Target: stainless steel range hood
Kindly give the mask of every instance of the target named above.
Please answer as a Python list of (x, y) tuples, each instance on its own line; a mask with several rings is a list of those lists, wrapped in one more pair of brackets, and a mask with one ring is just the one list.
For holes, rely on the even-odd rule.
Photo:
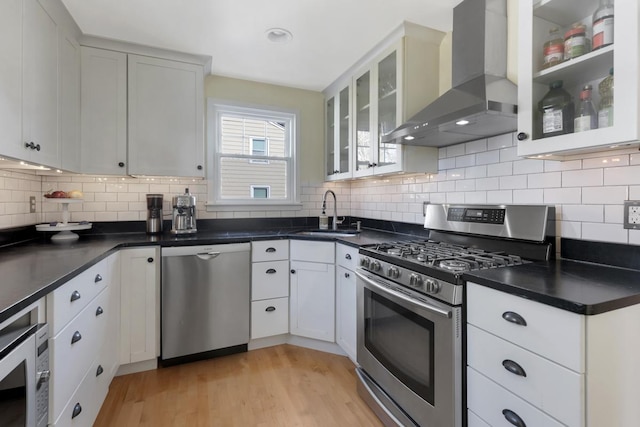
[(383, 143), (397, 143), (440, 147), (515, 131), (517, 126), (517, 86), (506, 78), (507, 58), (507, 31), (506, 0), (465, 0), (454, 8), (453, 22), (452, 57), (452, 88), (392, 132), (381, 137)]

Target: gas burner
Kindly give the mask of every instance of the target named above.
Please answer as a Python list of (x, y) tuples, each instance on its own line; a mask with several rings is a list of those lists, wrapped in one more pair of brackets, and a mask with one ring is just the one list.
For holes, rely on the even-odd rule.
[(443, 260), (438, 263), (439, 267), (449, 271), (458, 272), (472, 270), (473, 266), (471, 262), (459, 260)]

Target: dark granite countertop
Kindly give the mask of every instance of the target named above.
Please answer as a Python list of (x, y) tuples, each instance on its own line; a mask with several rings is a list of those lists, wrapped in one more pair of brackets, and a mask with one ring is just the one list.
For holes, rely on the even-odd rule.
[(629, 269), (612, 267), (596, 264), (562, 259), (554, 261), (527, 264), (506, 268), (482, 270), (463, 274), (464, 279), (495, 289), (579, 314), (594, 315), (640, 303), (640, 271)]
[(36, 301), (98, 262), (119, 249), (129, 247), (157, 245), (164, 247), (194, 245), (205, 245), (244, 242), (255, 240), (282, 239), (326, 240), (335, 241), (355, 247), (382, 241), (397, 240), (401, 238), (401, 234), (365, 229), (354, 237), (336, 237), (295, 235), (296, 230), (286, 229), (244, 232), (240, 231), (225, 232), (219, 231), (201, 231), (191, 236), (177, 236), (167, 233), (157, 236), (150, 236), (145, 233), (133, 233), (90, 235), (83, 235), (75, 243), (57, 244), (42, 240), (21, 244), (0, 249), (0, 322)]

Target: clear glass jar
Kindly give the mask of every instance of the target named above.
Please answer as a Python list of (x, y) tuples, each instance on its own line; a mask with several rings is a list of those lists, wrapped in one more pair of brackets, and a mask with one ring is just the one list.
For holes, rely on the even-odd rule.
[(603, 79), (599, 84), (598, 87), (600, 95), (600, 101), (598, 113), (598, 127), (607, 127), (613, 125), (614, 111), (614, 83), (613, 68), (611, 68), (608, 76)]
[(586, 33), (586, 26), (581, 23), (576, 23), (565, 33), (564, 42), (564, 59), (569, 60), (588, 53), (590, 49), (590, 43)]
[(562, 62), (564, 58), (564, 41), (558, 28), (552, 28), (549, 32), (548, 40), (543, 44), (543, 61), (542, 70)]
[(600, 4), (593, 15), (593, 31), (592, 48), (595, 50), (608, 46), (614, 43), (614, 7), (611, 0), (600, 0)]

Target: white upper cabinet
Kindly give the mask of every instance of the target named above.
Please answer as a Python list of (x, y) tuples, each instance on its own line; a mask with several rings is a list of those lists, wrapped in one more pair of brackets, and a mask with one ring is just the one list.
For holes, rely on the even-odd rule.
[(32, 0), (24, 0), (23, 45), (23, 122), (22, 145), (23, 153), (18, 158), (57, 168), (60, 164), (60, 153), (58, 139), (58, 36), (56, 23), (39, 2)]
[[(444, 33), (405, 22), (363, 58), (325, 91), (327, 99), (327, 179), (339, 179), (402, 172), (437, 172), (437, 149), (432, 147), (409, 146), (382, 143), (380, 138), (395, 129), (438, 96), (439, 78), (439, 49)], [(344, 114), (343, 101), (348, 93), (349, 114)], [(345, 85), (350, 85), (352, 89), (343, 95)], [(350, 157), (350, 169), (345, 168), (344, 163)], [(348, 131), (349, 144), (345, 144), (344, 134)]]
[(329, 97), (326, 103), (326, 166), (325, 173), (327, 181), (349, 178), (352, 176), (352, 153), (350, 141), (350, 136), (352, 131), (350, 118), (351, 106), (351, 85), (348, 85)]
[(59, 97), (58, 101), (59, 121), (60, 167), (65, 170), (80, 171), (81, 158), (80, 141), (80, 47), (76, 39), (61, 27), (58, 27), (59, 61)]
[(204, 86), (203, 66), (143, 56), (128, 55), (128, 143), (129, 173), (135, 175), (156, 175), (204, 177)]
[(82, 46), (81, 51), (81, 142), (82, 150), (81, 169), (83, 173), (126, 175), (127, 153), (127, 57), (125, 53)]
[[(640, 98), (639, 80), (640, 36), (640, 4), (636, 1), (610, 0), (614, 7), (613, 44), (591, 50), (599, 44), (591, 42), (593, 31), (593, 15), (601, 3), (597, 0), (525, 0), (519, 5), (518, 119), (518, 155), (529, 157), (561, 158), (570, 155), (626, 146), (630, 144), (637, 145), (640, 134), (639, 108)], [(580, 102), (580, 92), (585, 85), (592, 85), (593, 105), (600, 110), (602, 100), (598, 86), (613, 68), (614, 72), (613, 107), (613, 120), (612, 125), (584, 131), (558, 134), (554, 136), (543, 137), (543, 119), (540, 102), (548, 91), (551, 83), (562, 80), (564, 89), (571, 95), (576, 108)], [(584, 54), (577, 55), (573, 49), (564, 53), (563, 60), (550, 66), (543, 67), (545, 42), (551, 39), (550, 31), (557, 28), (560, 39), (573, 35), (570, 30), (576, 24), (586, 25), (586, 38), (589, 43)], [(565, 41), (565, 45), (577, 40), (582, 45), (582, 39), (574, 36)], [(548, 110), (546, 123), (550, 124), (551, 115)], [(568, 125), (561, 132), (567, 132)]]
[(0, 4), (0, 56), (2, 60), (2, 66), (0, 66), (0, 107), (0, 153), (12, 157), (20, 157), (24, 152), (24, 146), (22, 138), (22, 46), (20, 42), (22, 38), (22, 0), (2, 0)]

